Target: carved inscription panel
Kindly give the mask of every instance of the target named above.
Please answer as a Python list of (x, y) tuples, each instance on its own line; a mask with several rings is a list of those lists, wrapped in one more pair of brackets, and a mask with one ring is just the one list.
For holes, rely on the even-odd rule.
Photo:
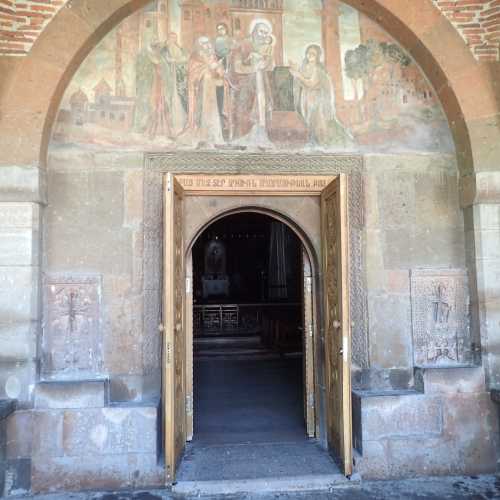
[(467, 275), (465, 270), (457, 269), (436, 270), (425, 269), (411, 271), (411, 293), (414, 363), (418, 366), (452, 366), (458, 364), (471, 364), (471, 341), (469, 324)]
[(76, 375), (80, 377), (86, 375), (91, 376), (98, 373), (101, 365), (100, 326), (100, 314), (101, 280), (99, 275), (50, 275), (45, 278), (45, 322), (43, 334), (42, 353), (42, 374), (48, 378), (70, 378)]

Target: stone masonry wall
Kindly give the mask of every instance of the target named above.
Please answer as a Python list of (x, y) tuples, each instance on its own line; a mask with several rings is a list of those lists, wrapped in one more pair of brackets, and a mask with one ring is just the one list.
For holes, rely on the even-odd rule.
[[(365, 181), (366, 225), (366, 262), (369, 326), (370, 364), (372, 369), (391, 369), (400, 368), (413, 369), (413, 358), (410, 282), (411, 270), (425, 268), (437, 271), (452, 268), (465, 269), (464, 221), (458, 198), (458, 182), (455, 161), (451, 156), (427, 155), (367, 155), (365, 159), (366, 171)], [(400, 383), (406, 383), (408, 378)]]
[(481, 61), (498, 61), (500, 56), (500, 0), (433, 0), (433, 2), (450, 21), (460, 34), (476, 58)]
[(0, 0), (0, 55), (17, 56), (23, 56), (27, 54), (38, 37), (43, 30), (67, 0)]

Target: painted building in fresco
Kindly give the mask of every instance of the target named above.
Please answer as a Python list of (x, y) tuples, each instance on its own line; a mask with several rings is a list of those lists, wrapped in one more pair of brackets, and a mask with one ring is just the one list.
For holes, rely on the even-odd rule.
[[(54, 137), (57, 143), (112, 148), (147, 148), (160, 151), (182, 149), (323, 151), (327, 152), (382, 151), (453, 151), (452, 142), (440, 104), (421, 71), (403, 49), (372, 21), (346, 5), (324, 6), (314, 0), (275, 2), (276, 1), (182, 2), (178, 5), (157, 2), (130, 17), (104, 39), (83, 64), (66, 91)], [(84, 120), (74, 102), (86, 99), (91, 109)], [(327, 27), (338, 24), (339, 30), (331, 33)]]

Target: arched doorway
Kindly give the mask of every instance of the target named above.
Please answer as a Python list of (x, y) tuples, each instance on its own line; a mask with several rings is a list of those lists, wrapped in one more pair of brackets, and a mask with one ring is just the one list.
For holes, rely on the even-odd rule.
[[(217, 471), (221, 479), (231, 479), (236, 471), (228, 466), (226, 457), (236, 455), (249, 465), (238, 472), (240, 477), (265, 476), (277, 477), (284, 465), (275, 456), (290, 454), (291, 450), (308, 457), (293, 474), (309, 472), (306, 467), (322, 467), (329, 472), (336, 470), (334, 463), (315, 441), (307, 440), (316, 436), (313, 326), (312, 269), (308, 252), (301, 240), (287, 224), (261, 211), (240, 209), (235, 213), (224, 215), (209, 223), (197, 237), (191, 248), (192, 263), (193, 337), (193, 440), (187, 451), (187, 458), (180, 467), (178, 479), (191, 480), (203, 475), (204, 463), (211, 462), (210, 477)], [(260, 461), (251, 461), (252, 454), (258, 454)]]
[[(200, 430), (200, 441), (206, 443), (236, 439), (248, 444), (267, 437), (280, 442), (290, 429), (294, 437), (304, 444), (306, 436), (324, 438), (322, 444), (335, 457), (346, 475), (352, 473), (352, 448), (350, 394), (350, 332), (347, 265), (348, 261), (347, 180), (345, 176), (319, 177), (292, 176), (279, 178), (280, 190), (273, 193), (269, 191), (270, 176), (254, 176), (249, 188), (233, 189), (226, 186), (244, 186), (245, 176), (209, 177), (200, 178), (167, 174), (164, 183), (164, 363), (163, 406), (165, 413), (165, 451), (168, 480), (172, 481), (184, 453), (186, 440), (196, 439), (196, 425)], [(268, 370), (268, 398), (274, 394), (290, 391), (288, 397), (266, 417), (255, 408), (263, 401), (255, 392), (258, 379), (249, 385), (237, 380), (246, 371), (236, 363), (226, 365), (234, 381), (233, 393), (244, 393), (257, 395), (256, 406), (251, 401), (242, 401), (238, 410), (247, 414), (251, 429), (245, 429), (245, 421), (223, 423), (228, 414), (207, 385), (197, 401), (196, 387), (197, 375), (220, 373), (219, 378), (224, 378), (225, 369), (215, 364), (213, 355), (228, 356), (228, 350), (220, 349), (221, 344), (229, 345), (231, 351), (248, 356), (244, 344), (250, 342), (252, 354), (265, 354), (264, 358), (291, 358), (289, 362), (263, 367)], [(315, 199), (313, 212), (303, 211), (303, 227), (287, 215), (303, 198)], [(231, 244), (232, 250), (239, 250), (243, 263), (228, 265), (228, 239), (254, 239), (256, 244)], [(285, 297), (283, 272), (280, 280), (277, 271), (287, 257), (291, 264), (289, 282), (294, 291)], [(281, 384), (269, 384), (269, 375), (274, 371), (283, 379)], [(316, 242), (313, 247), (307, 229), (307, 221), (317, 228), (313, 231)], [(259, 321), (241, 321), (243, 310), (254, 317), (261, 315)], [(193, 343), (197, 347), (194, 351), (213, 361), (204, 365), (193, 353)], [(228, 399), (228, 387), (220, 379), (218, 388)], [(302, 352), (304, 365), (291, 361)], [(259, 279), (258, 274), (267, 269), (267, 280)], [(194, 416), (196, 410), (205, 407), (205, 422), (203, 414)], [(231, 280), (234, 289), (241, 289), (231, 297)], [(219, 186), (208, 190), (196, 186)], [(233, 273), (232, 281), (228, 275), (230, 266)], [(249, 371), (259, 372), (255, 364)], [(264, 242), (258, 243), (260, 233)]]

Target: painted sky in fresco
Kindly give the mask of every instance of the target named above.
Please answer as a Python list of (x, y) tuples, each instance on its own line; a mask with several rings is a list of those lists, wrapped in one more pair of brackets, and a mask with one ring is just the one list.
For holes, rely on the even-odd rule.
[[(341, 4), (339, 10), (323, 8), (321, 0), (205, 0), (187, 5), (177, 1), (156, 0), (109, 33), (84, 61), (65, 92), (53, 137), (53, 144), (110, 149), (161, 150), (191, 149), (324, 151), (328, 152), (365, 151), (453, 151), (452, 139), (437, 97), (419, 69), (403, 49), (372, 21), (349, 6)], [(337, 24), (339, 37), (321, 35), (333, 24)]]

